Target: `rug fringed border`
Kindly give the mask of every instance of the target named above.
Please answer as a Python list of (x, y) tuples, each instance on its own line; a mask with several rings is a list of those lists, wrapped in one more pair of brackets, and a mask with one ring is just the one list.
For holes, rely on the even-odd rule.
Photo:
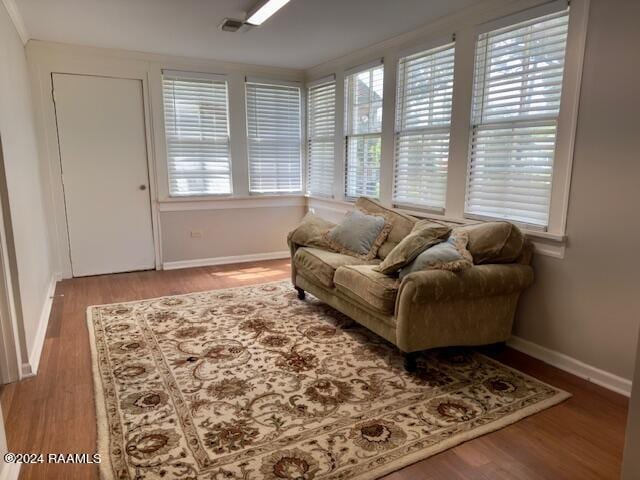
[(93, 317), (93, 309), (103, 305), (95, 305), (87, 307), (87, 325), (90, 345), (94, 394), (94, 401), (96, 413), (96, 417), (97, 429), (96, 433), (97, 441), (97, 452), (100, 456), (99, 472), (101, 480), (115, 480), (114, 476), (109, 446), (109, 433), (108, 418), (106, 413), (105, 398), (100, 372), (98, 358)]
[[(512, 425), (525, 418), (556, 405), (564, 401), (573, 395), (569, 393), (561, 390), (555, 396), (533, 405), (531, 405), (506, 416), (501, 419), (473, 429), (465, 433), (458, 434), (433, 446), (403, 457), (386, 465), (373, 469), (368, 472), (352, 478), (355, 480), (374, 480), (431, 457), (469, 441)], [(555, 386), (553, 390), (559, 390)], [(545, 382), (538, 381), (540, 384)]]

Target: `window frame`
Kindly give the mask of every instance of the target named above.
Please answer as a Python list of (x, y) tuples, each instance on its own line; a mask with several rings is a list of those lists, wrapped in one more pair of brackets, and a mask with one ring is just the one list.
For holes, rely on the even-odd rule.
[[(419, 203), (413, 204), (399, 201), (396, 196), (397, 190), (397, 174), (400, 138), (403, 133), (412, 133), (425, 135), (431, 133), (441, 133), (445, 131), (449, 134), (447, 152), (447, 168), (449, 163), (453, 112), (454, 92), (456, 80), (455, 76), (456, 54), (457, 47), (455, 34), (453, 34), (403, 51), (399, 53), (397, 61), (396, 84), (396, 90), (394, 122), (393, 175), (391, 189), (391, 199), (394, 207), (402, 209), (410, 209), (427, 213), (444, 214), (446, 207), (447, 180), (449, 175), (445, 176), (443, 206), (429, 205), (425, 203)], [(402, 74), (401, 68), (403, 60), (416, 55), (436, 54), (449, 48), (453, 49), (453, 63), (451, 99), (452, 103), (448, 125), (415, 127), (403, 129), (401, 124), (403, 106), (399, 103), (403, 98), (400, 91), (404, 85), (400, 80)]]
[[(384, 58), (381, 58), (374, 61), (351, 68), (344, 72), (343, 98), (344, 106), (344, 186), (343, 192), (344, 200), (348, 202), (354, 202), (358, 197), (351, 196), (348, 191), (349, 185), (349, 155), (350, 139), (361, 139), (365, 141), (372, 138), (379, 140), (380, 150), (378, 182), (378, 196), (373, 198), (379, 200), (382, 194), (382, 175), (383, 171), (382, 162), (382, 145), (385, 109), (384, 108), (385, 72)], [(367, 71), (372, 71), (379, 68), (382, 69), (382, 88), (383, 96), (381, 102), (382, 113), (379, 131), (375, 132), (357, 133), (351, 133), (352, 129), (353, 120), (351, 115), (352, 109), (349, 79), (354, 77), (360, 73)]]
[[(548, 221), (545, 230), (516, 222), (524, 232), (532, 236), (557, 245), (562, 245), (566, 239), (566, 227), (577, 122), (586, 40), (589, 5), (589, 0), (573, 0), (569, 11), (567, 39), (561, 101), (557, 119), (556, 142), (552, 174), (552, 180)], [(472, 136), (472, 102), (474, 77), (472, 73), (468, 81), (468, 96), (464, 99), (466, 114), (466, 131), (464, 137), (464, 148), (466, 153), (464, 175), (464, 191), (457, 191), (452, 202), (455, 208), (449, 208), (449, 195), (447, 201), (446, 216), (465, 223), (481, 220), (497, 220), (493, 218), (470, 218), (464, 212), (468, 185)], [(472, 32), (472, 51), (466, 52), (474, 59), (479, 34), (553, 13), (568, 8), (568, 0), (556, 0), (551, 2), (517, 12), (477, 25)], [(562, 246), (560, 250), (552, 248), (550, 255), (561, 258), (565, 254)], [(473, 72), (474, 65), (470, 64), (465, 66)], [(454, 88), (454, 106), (456, 101)], [(541, 250), (547, 249), (546, 244)], [(459, 171), (458, 178), (463, 173)], [(459, 129), (464, 128), (456, 124)]]
[[(331, 199), (335, 198), (335, 181), (337, 168), (337, 162), (335, 146), (338, 139), (338, 124), (337, 120), (338, 102), (338, 82), (335, 74), (333, 74), (306, 84), (305, 107), (305, 118), (306, 122), (305, 129), (306, 136), (305, 141), (305, 149), (304, 176), (305, 180), (304, 191), (306, 196), (313, 196)], [(333, 84), (333, 136), (321, 136), (315, 137), (311, 135), (311, 117), (310, 98), (312, 89), (324, 87)], [(327, 195), (320, 192), (313, 192), (310, 190), (311, 162), (311, 149), (313, 141), (318, 142), (331, 143), (333, 150), (332, 154), (333, 166), (331, 176), (331, 186), (330, 191)]]
[[(555, 167), (559, 137), (558, 133), (560, 114), (563, 104), (569, 36), (569, 25), (571, 14), (568, 4), (563, 1), (556, 1), (494, 21), (488, 23), (482, 26), (477, 33), (474, 48), (474, 67), (472, 101), (470, 116), (469, 141), (469, 147), (463, 216), (465, 219), (491, 221), (509, 221), (527, 230), (548, 231), (552, 207), (552, 191), (555, 180)], [(535, 20), (543, 21), (544, 16), (557, 14), (567, 16), (567, 32), (564, 53), (561, 87), (557, 114), (529, 115), (516, 115), (512, 118), (480, 120), (476, 118), (476, 111), (477, 76), (486, 76), (489, 63), (485, 62), (483, 72), (478, 71), (476, 61), (481, 35), (488, 34), (526, 22), (539, 23)], [(513, 131), (513, 135), (517, 135), (516, 130), (529, 128), (554, 128), (554, 145), (551, 160), (550, 184), (547, 201), (546, 224), (542, 224), (495, 215), (470, 212), (470, 188), (472, 181), (472, 166), (474, 162), (473, 149), (476, 132), (483, 130), (493, 130), (500, 129)], [(528, 82), (528, 73), (524, 72), (522, 81)], [(482, 105), (485, 100), (484, 84), (483, 83), (483, 93)]]
[[(199, 199), (212, 199), (225, 198), (234, 196), (234, 188), (233, 165), (232, 149), (230, 99), (230, 83), (228, 75), (215, 73), (199, 72), (184, 70), (166, 69), (162, 68), (160, 72), (160, 93), (162, 108), (162, 133), (164, 137), (165, 155), (164, 170), (166, 173), (166, 194), (168, 199), (175, 201), (189, 201)], [(223, 82), (225, 86), (225, 90), (226, 100), (225, 105), (226, 109), (227, 145), (229, 188), (229, 192), (219, 193), (196, 193), (179, 195), (171, 192), (171, 174), (169, 164), (170, 160), (169, 145), (169, 137), (166, 124), (167, 113), (165, 108), (164, 81), (165, 76), (183, 80), (206, 80), (214, 82)]]
[[(247, 173), (247, 184), (248, 194), (250, 197), (271, 196), (281, 196), (304, 195), (305, 187), (305, 177), (306, 157), (304, 153), (305, 133), (304, 122), (305, 108), (306, 102), (302, 83), (297, 81), (281, 80), (262, 77), (254, 77), (246, 76), (244, 80), (244, 92), (245, 134), (246, 157)], [(300, 173), (299, 180), (300, 189), (287, 191), (266, 192), (252, 191), (251, 184), (251, 159), (249, 105), (248, 96), (248, 84), (277, 86), (298, 88), (298, 124), (299, 138), (298, 145)]]

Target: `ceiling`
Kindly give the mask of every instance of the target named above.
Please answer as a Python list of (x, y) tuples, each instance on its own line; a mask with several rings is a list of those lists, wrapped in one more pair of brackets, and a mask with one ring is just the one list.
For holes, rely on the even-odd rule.
[(481, 0), (293, 0), (263, 25), (245, 32), (232, 33), (220, 31), (217, 27), (224, 17), (243, 18), (257, 0), (15, 0), (23, 18), (29, 38), (91, 46), (106, 47), (264, 65), (304, 69), (411, 30), (476, 3)]

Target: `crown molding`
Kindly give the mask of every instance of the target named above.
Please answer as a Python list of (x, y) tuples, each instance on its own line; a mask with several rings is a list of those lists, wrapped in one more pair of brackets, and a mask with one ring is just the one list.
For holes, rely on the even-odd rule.
[(30, 38), (27, 30), (22, 16), (14, 0), (2, 0), (3, 3), (24, 45), (27, 43)]

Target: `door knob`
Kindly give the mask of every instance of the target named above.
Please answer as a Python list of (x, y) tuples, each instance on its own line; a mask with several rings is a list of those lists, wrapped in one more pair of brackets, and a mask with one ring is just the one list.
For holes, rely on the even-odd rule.
[(143, 184), (144, 185), (140, 185), (139, 188), (141, 190), (146, 190), (147, 186)]

